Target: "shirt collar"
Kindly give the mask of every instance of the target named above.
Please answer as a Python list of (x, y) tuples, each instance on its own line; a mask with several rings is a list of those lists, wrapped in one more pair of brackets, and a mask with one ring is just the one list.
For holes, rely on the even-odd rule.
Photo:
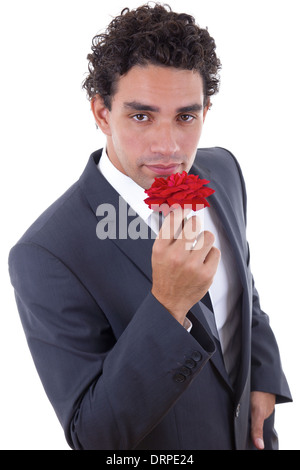
[(112, 163), (109, 158), (105, 149), (102, 153), (98, 166), (99, 170), (111, 185), (137, 214), (145, 221), (149, 218), (153, 211), (145, 204), (144, 200), (147, 196), (144, 189), (129, 177), (118, 170)]

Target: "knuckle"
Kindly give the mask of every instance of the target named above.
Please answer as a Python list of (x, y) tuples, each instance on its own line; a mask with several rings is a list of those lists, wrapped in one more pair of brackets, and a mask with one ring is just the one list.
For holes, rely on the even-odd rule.
[(156, 240), (153, 245), (152, 252), (155, 255), (159, 253), (160, 253), (161, 249), (160, 251), (160, 245), (158, 241), (159, 240)]
[(211, 262), (204, 264), (204, 267), (202, 275), (203, 277), (206, 281), (211, 283), (215, 275), (217, 267), (217, 263)]
[(213, 244), (215, 241), (215, 237), (213, 233), (209, 231), (204, 231), (203, 234), (204, 239), (204, 243), (208, 245), (213, 245)]
[(221, 252), (218, 248), (213, 246), (211, 249), (212, 254), (216, 260), (219, 260), (221, 257)]
[(174, 267), (175, 269), (177, 268), (183, 264), (183, 258), (181, 252), (178, 250), (174, 250), (171, 255), (170, 258), (170, 265)]
[(161, 258), (165, 251), (165, 246), (164, 248), (163, 244), (160, 239), (156, 239), (153, 245), (152, 250), (152, 256), (156, 258)]

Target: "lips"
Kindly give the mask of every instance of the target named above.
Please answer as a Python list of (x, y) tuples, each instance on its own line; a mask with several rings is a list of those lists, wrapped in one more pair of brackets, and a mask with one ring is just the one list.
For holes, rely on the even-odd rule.
[(171, 174), (177, 172), (180, 165), (180, 163), (173, 163), (169, 165), (158, 164), (150, 165), (146, 165), (147, 168), (153, 173), (157, 175), (161, 175), (162, 176)]

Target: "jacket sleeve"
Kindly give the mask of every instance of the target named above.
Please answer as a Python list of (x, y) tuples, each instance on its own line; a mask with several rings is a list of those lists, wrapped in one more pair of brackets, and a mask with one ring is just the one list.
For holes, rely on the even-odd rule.
[[(200, 326), (199, 338), (195, 338), (180, 325), (149, 292), (118, 340), (114, 336), (106, 312), (103, 312), (81, 281), (64, 263), (44, 248), (32, 243), (20, 243), (11, 250), (9, 262), (11, 281), (14, 287), (19, 312), (30, 350), (45, 390), (64, 429), (68, 443), (73, 449), (132, 449), (155, 427), (200, 372), (215, 350), (214, 344), (207, 332)], [(190, 374), (186, 374), (184, 364), (192, 358), (194, 364)]]
[(257, 291), (253, 279), (253, 299), (252, 322), (252, 339), (251, 362), (251, 390), (272, 393), (276, 395), (276, 403), (282, 403), (292, 401), (292, 398), (286, 378), (282, 368), (279, 350), (275, 337), (269, 323), (269, 318), (267, 314), (262, 311), (260, 306), (259, 295)]

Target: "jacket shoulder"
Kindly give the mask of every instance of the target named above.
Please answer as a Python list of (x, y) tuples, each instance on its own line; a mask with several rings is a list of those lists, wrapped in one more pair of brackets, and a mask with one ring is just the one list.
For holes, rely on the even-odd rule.
[(39, 238), (43, 236), (43, 232), (48, 230), (53, 225), (57, 227), (60, 223), (63, 223), (63, 220), (70, 217), (70, 212), (73, 205), (74, 201), (78, 196), (79, 184), (75, 183), (63, 194), (55, 201), (45, 210), (39, 216), (30, 226), (25, 232), (17, 243), (38, 242)]
[(216, 168), (220, 171), (224, 172), (229, 172), (235, 174), (240, 178), (243, 178), (241, 169), (237, 159), (233, 154), (233, 153), (226, 149), (221, 147), (212, 147), (210, 148), (202, 148), (198, 149), (195, 160), (195, 164), (203, 167), (203, 166), (213, 170)]
[(217, 180), (224, 188), (228, 196), (231, 196), (232, 200), (236, 200), (237, 196), (241, 198), (246, 221), (247, 196), (246, 187), (241, 168), (237, 159), (229, 150), (221, 147), (213, 147), (209, 148), (198, 149), (195, 160), (194, 165), (199, 174), (204, 174), (207, 178), (213, 182)]

